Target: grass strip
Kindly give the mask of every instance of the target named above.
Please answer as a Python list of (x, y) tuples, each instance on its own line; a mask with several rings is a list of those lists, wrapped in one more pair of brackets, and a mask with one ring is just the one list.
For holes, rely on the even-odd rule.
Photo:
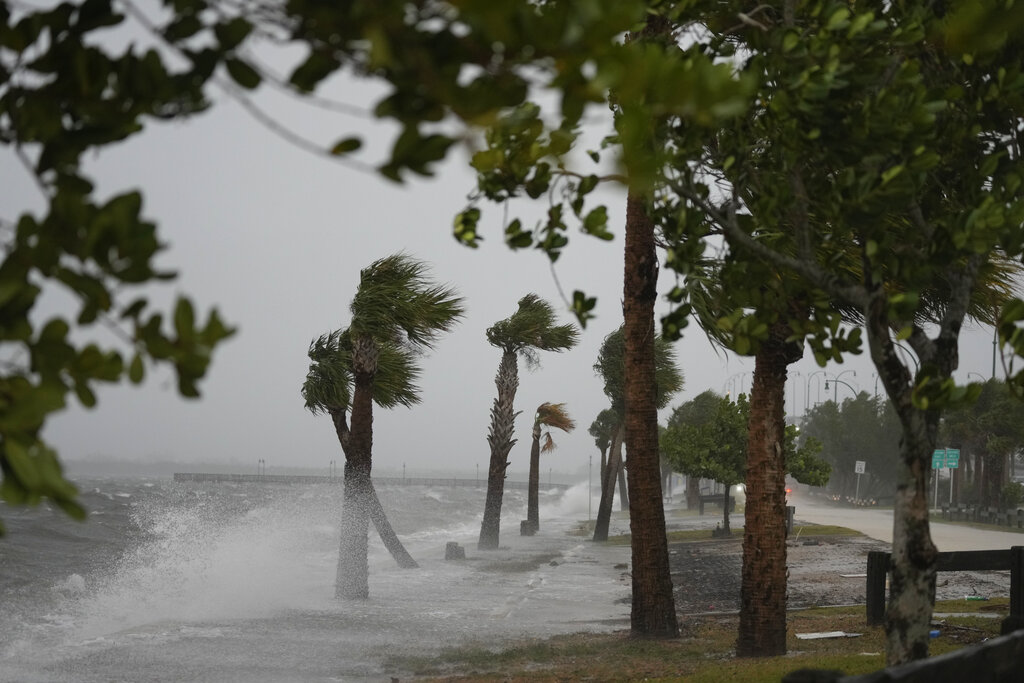
[[(434, 657), (396, 657), (387, 663), (393, 676), (404, 678), (410, 675), (434, 680), (469, 682), (476, 681), (680, 681), (710, 683), (726, 680), (741, 683), (778, 682), (785, 673), (802, 668), (838, 669), (849, 675), (872, 672), (884, 667), (884, 631), (879, 627), (867, 627), (863, 606), (798, 610), (788, 614), (787, 656), (755, 659), (736, 659), (734, 651), (738, 620), (736, 616), (705, 616), (684, 618), (681, 638), (666, 641), (630, 639), (625, 633), (568, 635), (545, 640), (514, 642), (501, 647), (471, 646), (445, 651)], [(999, 635), (999, 620), (968, 617), (947, 617), (944, 624), (935, 626), (941, 634), (930, 642), (933, 657)], [(961, 612), (999, 609), (1008, 613), (1008, 598), (970, 604), (961, 600), (939, 602), (934, 609), (938, 612)], [(796, 633), (842, 631), (863, 634), (853, 638), (798, 640)]]

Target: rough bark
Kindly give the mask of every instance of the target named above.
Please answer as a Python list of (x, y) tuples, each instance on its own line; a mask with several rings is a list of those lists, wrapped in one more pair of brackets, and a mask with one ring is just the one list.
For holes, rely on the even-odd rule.
[(785, 426), (784, 400), (787, 365), (799, 358), (799, 347), (786, 343), (787, 325), (776, 323), (755, 358), (754, 378), (751, 391), (746, 482), (745, 522), (741, 579), (741, 602), (737, 655), (755, 657), (783, 655), (786, 651), (786, 585), (785, 466), (783, 449)]
[[(625, 352), (625, 439), (630, 469), (627, 483), (630, 500), (630, 524), (632, 539), (632, 581), (631, 634), (635, 637), (673, 638), (679, 635), (670, 570), (660, 476), (655, 365), (655, 343), (654, 308), (657, 295), (658, 264), (656, 259), (654, 226), (646, 212), (643, 198), (631, 191), (627, 201), (623, 304)], [(657, 31), (659, 26), (649, 26), (647, 30)]]
[(616, 430), (609, 449), (608, 461), (603, 469), (603, 474), (601, 484), (601, 496), (595, 526), (593, 541), (602, 542), (607, 540), (613, 503), (617, 472), (621, 465), (622, 444), (624, 436), (624, 424), (620, 424)]
[(539, 467), (540, 447), (541, 425), (536, 420), (533, 428), (528, 483), (528, 498), (527, 525), (532, 533), (539, 530)]
[(515, 417), (514, 404), (515, 395), (518, 387), (518, 375), (517, 358), (514, 351), (504, 350), (495, 381), (497, 388), (497, 394), (491, 410), (491, 423), (488, 436), (490, 455), (488, 482), (483, 519), (478, 544), (480, 550), (497, 549), (499, 544), (500, 519), (505, 475), (508, 464), (508, 455), (515, 441), (512, 437)]

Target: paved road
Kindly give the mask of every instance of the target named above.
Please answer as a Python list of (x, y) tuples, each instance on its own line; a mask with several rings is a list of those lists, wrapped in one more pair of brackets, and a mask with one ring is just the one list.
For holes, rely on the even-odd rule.
[[(827, 505), (806, 496), (796, 495), (789, 502), (796, 507), (795, 520), (823, 524), (844, 526), (861, 532), (868, 536), (888, 543), (892, 543), (893, 511), (868, 508), (852, 508)], [(931, 527), (933, 540), (940, 551), (1005, 549), (1015, 545), (1024, 545), (1024, 533), (985, 530), (958, 524), (943, 523), (932, 518)]]

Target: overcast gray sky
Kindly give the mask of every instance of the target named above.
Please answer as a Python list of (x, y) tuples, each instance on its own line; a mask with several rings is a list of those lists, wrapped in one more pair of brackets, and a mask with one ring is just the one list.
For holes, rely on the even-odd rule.
[[(553, 272), (567, 295), (577, 288), (599, 297), (598, 316), (583, 332), (580, 347), (563, 354), (543, 354), (541, 367), (532, 373), (521, 365), (516, 445), (511, 452), (512, 471), (526, 471), (533, 410), (543, 401), (564, 402), (578, 424), (575, 434), (555, 436), (560, 448), (546, 457), (543, 468), (578, 476), (597, 451), (586, 429), (607, 403), (592, 366), (603, 337), (621, 323), (623, 196), (608, 194), (611, 224), (618, 238), (610, 244), (577, 234), (552, 272), (546, 257), (536, 251), (512, 252), (501, 241), (501, 209), (488, 207), (483, 224), (484, 245), (475, 251), (458, 245), (451, 236), (451, 222), (473, 184), (464, 153), (455, 154), (435, 179), (414, 179), (403, 187), (307, 153), (270, 134), (236, 104), (221, 97), (212, 111), (185, 123), (151, 124), (145, 133), (94, 158), (89, 166), (100, 182), (101, 195), (138, 187), (145, 193), (145, 215), (159, 223), (162, 239), (170, 245), (160, 262), (181, 275), (158, 295), (168, 302), (177, 291), (190, 294), (200, 310), (215, 305), (240, 332), (219, 350), (198, 402), (178, 398), (169, 370), (151, 372), (142, 388), (123, 385), (100, 391), (100, 406), (88, 412), (76, 404), (54, 418), (45, 433), (67, 460), (107, 458), (220, 463), (224, 470), (255, 471), (258, 458), (271, 467), (320, 467), (343, 460), (329, 419), (306, 413), (299, 392), (308, 364), (306, 353), (310, 339), (347, 323), (360, 268), (400, 249), (432, 264), (434, 276), (459, 288), (469, 312), (459, 327), (441, 340), (435, 353), (423, 358), (422, 404), (411, 409), (376, 410), (374, 460), (378, 474), (400, 472), (404, 463), (410, 475), (440, 470), (486, 468), (489, 454), (486, 437), (500, 351), (486, 344), (485, 328), (514, 312), (519, 297), (533, 291), (565, 310)], [(691, 326), (676, 347), (687, 384), (673, 406), (706, 390), (750, 390), (753, 361), (714, 351), (697, 326)], [(365, 122), (294, 105), (263, 95), (260, 104), (297, 131), (327, 147)], [(41, 207), (37, 192), (11, 158), (2, 158), (0, 197), (5, 217)], [(820, 370), (809, 356), (794, 366), (787, 392), (787, 414), (801, 414), (806, 403), (826, 399)], [(967, 331), (960, 376), (973, 372), (988, 377), (991, 370), (991, 330)], [(849, 397), (851, 389), (874, 390), (875, 376), (867, 358), (825, 369), (829, 377), (843, 371), (837, 397)], [(345, 83), (340, 89), (348, 101), (367, 101), (370, 90)], [(390, 141), (390, 129), (381, 124), (367, 128), (378, 141)], [(63, 305), (59, 296), (46, 301), (50, 311)], [(669, 275), (662, 274), (663, 292), (671, 286)]]

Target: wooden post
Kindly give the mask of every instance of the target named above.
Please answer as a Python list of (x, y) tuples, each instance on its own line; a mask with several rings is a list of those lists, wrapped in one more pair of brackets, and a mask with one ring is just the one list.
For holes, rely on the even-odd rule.
[(866, 608), (867, 624), (872, 626), (884, 624), (886, 606), (886, 581), (890, 567), (890, 553), (879, 551), (869, 551), (867, 562), (866, 595)]
[(1024, 546), (1013, 546), (1010, 550), (1010, 568), (1011, 574), (1010, 597), (1010, 609), (1008, 617), (1003, 620), (1000, 631), (1004, 635), (1024, 627)]

